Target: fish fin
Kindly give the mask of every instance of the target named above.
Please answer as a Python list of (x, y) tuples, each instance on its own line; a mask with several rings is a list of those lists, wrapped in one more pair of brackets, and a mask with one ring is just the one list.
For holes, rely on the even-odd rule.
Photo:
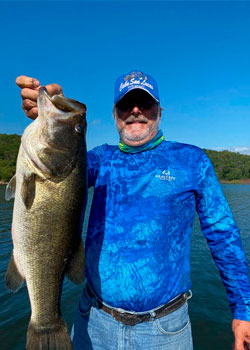
[(28, 174), (30, 175), (26, 175), (23, 177), (21, 189), (21, 197), (26, 208), (29, 209), (30, 209), (33, 203), (35, 196), (35, 175), (32, 173)]
[(5, 195), (5, 199), (8, 201), (13, 198), (15, 197), (16, 183), (16, 175), (14, 175), (9, 182), (6, 187)]
[(65, 272), (67, 277), (74, 283), (76, 284), (80, 284), (84, 281), (85, 271), (85, 256), (82, 239), (80, 239), (79, 244), (78, 244), (76, 249), (71, 260), (70, 260)]
[(18, 270), (14, 259), (13, 252), (12, 253), (9, 263), (6, 273), (5, 278), (6, 287), (14, 292), (18, 291), (23, 283), (24, 279), (24, 278), (20, 273)]
[(58, 350), (72, 350), (73, 348), (69, 333), (68, 332), (67, 327), (63, 319), (59, 318), (53, 325), (49, 327), (36, 325), (31, 321), (30, 321), (27, 333), (26, 350), (51, 350), (49, 349)]

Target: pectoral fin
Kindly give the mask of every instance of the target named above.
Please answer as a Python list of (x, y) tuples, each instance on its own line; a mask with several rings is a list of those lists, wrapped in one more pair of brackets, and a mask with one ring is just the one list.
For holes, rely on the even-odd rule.
[(78, 284), (82, 283), (84, 281), (85, 271), (85, 256), (82, 239), (81, 239), (74, 253), (72, 258), (69, 263), (66, 269), (66, 275), (73, 283)]
[(16, 175), (14, 175), (9, 182), (6, 187), (5, 198), (8, 201), (13, 198), (15, 197), (16, 183)]
[(35, 175), (32, 173), (27, 176), (26, 174), (23, 178), (21, 188), (21, 197), (23, 201), (23, 202), (27, 209), (30, 209), (33, 203), (35, 196)]
[[(29, 174), (25, 174), (22, 180), (21, 191), (21, 197), (27, 209), (31, 207), (34, 200), (35, 194), (35, 175), (32, 173), (27, 173)], [(5, 198), (7, 200), (9, 200), (15, 197), (16, 185), (16, 175), (14, 175), (9, 182), (6, 187)]]
[(18, 290), (21, 286), (24, 280), (23, 275), (22, 277), (20, 273), (18, 270), (14, 259), (13, 252), (12, 253), (8, 267), (6, 272), (5, 279), (6, 284), (7, 288), (13, 291), (14, 292), (18, 291)]

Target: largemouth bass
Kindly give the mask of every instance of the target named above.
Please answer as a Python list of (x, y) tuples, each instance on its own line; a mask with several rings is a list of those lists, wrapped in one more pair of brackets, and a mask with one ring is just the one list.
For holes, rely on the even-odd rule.
[(15, 196), (12, 227), (13, 251), (6, 274), (6, 284), (9, 289), (16, 291), (20, 288), (24, 280), (26, 281), (31, 307), (31, 317), (27, 333), (26, 350), (69, 350), (73, 348), (66, 325), (61, 316), (60, 307), (60, 298), (64, 274), (76, 284), (80, 284), (84, 278), (84, 251), (81, 236), (82, 223), (87, 194), (86, 171), (86, 105), (59, 95), (49, 97), (46, 88), (40, 88), (38, 100), (38, 117), (26, 128), (22, 137), (17, 161), (16, 174), (7, 185), (6, 192), (6, 200)]

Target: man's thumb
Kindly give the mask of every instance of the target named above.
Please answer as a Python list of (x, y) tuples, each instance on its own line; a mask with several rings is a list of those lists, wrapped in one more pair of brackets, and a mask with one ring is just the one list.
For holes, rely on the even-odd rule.
[(234, 350), (244, 350), (244, 345), (243, 347), (244, 339), (244, 338), (239, 337), (235, 336), (235, 339)]

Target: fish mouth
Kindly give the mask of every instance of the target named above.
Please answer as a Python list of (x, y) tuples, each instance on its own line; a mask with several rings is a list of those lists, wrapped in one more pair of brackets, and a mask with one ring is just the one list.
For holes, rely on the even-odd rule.
[(48, 99), (56, 108), (63, 112), (70, 113), (85, 113), (87, 108), (86, 109), (86, 105), (75, 100), (66, 97), (62, 95), (55, 95), (51, 97), (46, 88), (47, 87), (40, 87), (39, 89), (39, 93), (38, 98), (41, 99), (44, 97)]

